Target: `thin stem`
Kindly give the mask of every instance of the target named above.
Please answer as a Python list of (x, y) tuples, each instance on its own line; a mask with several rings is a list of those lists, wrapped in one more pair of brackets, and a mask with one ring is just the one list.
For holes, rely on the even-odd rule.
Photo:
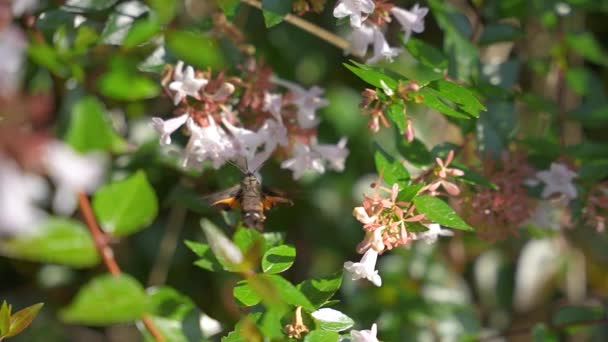
[(183, 228), (186, 215), (186, 208), (180, 204), (176, 204), (170, 211), (166, 226), (166, 231), (162, 238), (159, 249), (159, 253), (149, 275), (148, 282), (148, 286), (155, 286), (164, 284), (166, 280), (173, 256), (175, 252), (179, 237)]
[[(283, 20), (293, 25), (298, 27), (303, 30), (308, 32), (343, 50), (348, 50), (351, 44), (345, 39), (312, 23), (292, 14), (286, 14)], [(242, 2), (247, 4), (253, 7), (262, 10), (262, 5), (259, 1), (255, 0), (241, 0)]]
[[(121, 270), (114, 257), (113, 251), (108, 244), (108, 238), (101, 229), (96, 219), (88, 197), (85, 192), (78, 192), (78, 201), (80, 210), (84, 218), (84, 220), (94, 240), (95, 246), (102, 259), (104, 264), (110, 273), (115, 277), (121, 275)], [(141, 318), (144, 324), (144, 325), (157, 342), (165, 342), (164, 338), (149, 316), (145, 315)]]

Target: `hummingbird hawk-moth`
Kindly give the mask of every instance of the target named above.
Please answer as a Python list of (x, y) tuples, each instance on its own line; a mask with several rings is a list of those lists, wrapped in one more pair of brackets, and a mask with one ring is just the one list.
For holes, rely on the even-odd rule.
[(279, 192), (263, 188), (260, 182), (253, 172), (247, 171), (240, 183), (229, 188), (206, 197), (212, 206), (225, 210), (233, 209), (238, 207), (241, 211), (241, 217), (244, 225), (249, 228), (254, 228), (258, 230), (263, 230), (264, 226), (264, 222), (266, 218), (264, 212), (278, 203), (291, 205), (292, 201), (282, 196)]

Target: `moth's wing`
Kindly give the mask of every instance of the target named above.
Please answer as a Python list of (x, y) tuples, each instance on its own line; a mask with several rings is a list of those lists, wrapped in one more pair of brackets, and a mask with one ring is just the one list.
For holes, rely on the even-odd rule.
[(210, 205), (218, 208), (222, 210), (229, 210), (234, 208), (238, 206), (240, 201), (240, 197), (242, 192), (241, 186), (242, 185), (238, 184), (226, 189), (203, 197), (203, 199), (209, 203)]
[(286, 197), (286, 193), (281, 190), (263, 187), (262, 190), (262, 199), (263, 205), (265, 210), (271, 209), (274, 205), (278, 204), (282, 204), (293, 205), (292, 201)]

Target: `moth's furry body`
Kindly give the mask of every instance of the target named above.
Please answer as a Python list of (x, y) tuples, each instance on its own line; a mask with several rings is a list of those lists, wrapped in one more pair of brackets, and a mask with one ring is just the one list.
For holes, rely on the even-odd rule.
[(266, 190), (262, 188), (261, 184), (253, 173), (247, 172), (239, 184), (225, 190), (209, 196), (208, 199), (211, 203), (211, 205), (219, 207), (223, 209), (232, 209), (240, 206), (242, 219), (245, 226), (259, 230), (263, 230), (265, 218), (264, 211), (270, 209), (276, 203), (284, 203), (291, 204), (290, 200), (280, 196), (278, 193)]

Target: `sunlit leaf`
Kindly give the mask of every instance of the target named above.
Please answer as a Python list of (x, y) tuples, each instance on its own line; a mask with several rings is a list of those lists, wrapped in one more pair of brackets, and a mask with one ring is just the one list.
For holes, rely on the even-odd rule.
[(110, 69), (99, 78), (97, 84), (100, 91), (103, 95), (116, 100), (131, 101), (152, 98), (157, 96), (160, 90), (158, 83), (139, 73), (133, 60), (130, 60), (124, 57), (115, 56), (110, 62)]
[(261, 297), (256, 294), (255, 290), (250, 287), (247, 280), (242, 280), (237, 283), (233, 289), (233, 293), (234, 297), (240, 305), (247, 306), (252, 306), (257, 304), (261, 301)]
[(152, 222), (156, 216), (158, 211), (158, 201), (155, 192), (143, 171), (138, 171), (126, 179), (107, 184), (97, 190), (93, 197), (93, 207), (103, 229), (110, 234), (117, 236), (123, 236), (132, 234), (144, 228)]
[(427, 195), (422, 195), (414, 198), (413, 201), (418, 212), (424, 214), (429, 220), (447, 227), (463, 230), (472, 230), (474, 229), (461, 219), (449, 205), (439, 198)]
[(10, 320), (10, 326), (8, 334), (5, 335), (5, 337), (10, 337), (15, 336), (20, 333), (30, 325), (35, 318), (42, 307), (43, 307), (44, 303), (39, 303), (25, 308), (11, 315)]
[(304, 337), (304, 342), (335, 342), (339, 341), (340, 337), (340, 336), (337, 332), (331, 331), (317, 330), (313, 330), (306, 334), (305, 339)]
[(295, 261), (296, 251), (294, 247), (286, 245), (283, 245), (271, 248), (263, 255), (262, 262), (262, 271), (266, 273), (273, 274), (280, 273), (288, 269), (293, 263)]
[(108, 150), (111, 148), (114, 134), (111, 125), (105, 115), (105, 109), (102, 103), (96, 98), (91, 96), (87, 96), (75, 103), (72, 109), (70, 122), (65, 139), (76, 151), (85, 152), (96, 150)]
[(166, 43), (168, 48), (180, 59), (187, 63), (199, 68), (220, 68), (223, 64), (223, 56), (216, 41), (210, 38), (205, 34), (201, 32), (181, 31), (171, 31), (166, 36)]
[(266, 27), (271, 27), (279, 23), (283, 20), (283, 17), (291, 11), (292, 5), (293, 0), (262, 0), (263, 15), (265, 21)]
[(342, 271), (328, 277), (317, 279), (308, 279), (297, 285), (297, 288), (305, 295), (315, 308), (319, 308), (329, 300), (341, 286), (342, 280)]
[(100, 326), (105, 326), (120, 323), (132, 322), (142, 317), (142, 315), (148, 311), (149, 307), (148, 300), (141, 284), (129, 275), (123, 274), (119, 276), (114, 276), (110, 274), (105, 274), (96, 277), (80, 288), (79, 292), (68, 306), (60, 312), (60, 317), (64, 322)]
[(579, 54), (593, 62), (604, 66), (608, 66), (608, 52), (605, 51), (595, 37), (591, 32), (584, 32), (580, 33), (568, 33), (566, 36), (566, 41), (570, 47), (575, 53)]

